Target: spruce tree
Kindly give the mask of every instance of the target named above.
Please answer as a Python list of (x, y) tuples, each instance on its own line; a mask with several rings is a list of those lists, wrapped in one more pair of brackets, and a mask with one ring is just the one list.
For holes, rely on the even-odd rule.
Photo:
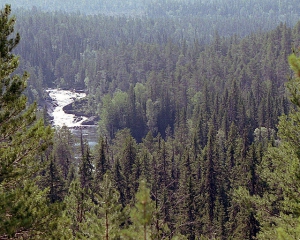
[(196, 239), (196, 219), (197, 209), (195, 200), (197, 196), (195, 185), (195, 175), (193, 172), (193, 168), (189, 154), (185, 152), (185, 156), (183, 156), (182, 165), (180, 175), (179, 188), (178, 195), (179, 193), (178, 199), (179, 197), (178, 204), (180, 213), (178, 217), (178, 221), (181, 227), (181, 233), (182, 231), (186, 237), (190, 240)]
[(71, 132), (69, 128), (66, 126), (64, 126), (60, 128), (56, 128), (53, 140), (53, 150), (52, 150), (54, 157), (55, 158), (59, 168), (61, 169), (64, 180), (66, 180), (69, 173), (70, 167), (72, 163), (72, 159), (74, 159), (75, 147), (75, 142), (74, 137)]
[(83, 189), (84, 189), (86, 193), (90, 190), (92, 190), (93, 177), (93, 173), (94, 167), (92, 163), (92, 155), (91, 155), (89, 146), (86, 139), (85, 141), (84, 139), (84, 144), (83, 142), (81, 143), (82, 153), (82, 158), (79, 167), (79, 176), (82, 190)]
[(299, 142), (300, 126), (300, 113), (299, 109), (300, 105), (300, 90), (299, 86), (300, 80), (300, 57), (295, 53), (289, 56), (289, 64), (294, 72), (294, 76), (287, 84), (290, 94), (291, 101), (296, 105), (295, 110), (288, 115), (280, 117), (278, 128), (278, 140), (273, 142), (268, 148), (259, 166), (260, 177), (264, 184), (264, 194), (252, 197), (252, 202), (254, 202), (257, 210), (256, 216), (259, 221), (261, 230), (258, 235), (258, 239), (298, 239), (300, 235), (299, 227), (300, 211), (300, 203), (299, 199), (300, 185), (299, 169), (300, 159), (300, 146)]
[(37, 239), (47, 232), (45, 221), (48, 221), (51, 214), (47, 213), (46, 200), (46, 193), (39, 190), (36, 185), (34, 177), (39, 170), (40, 166), (36, 158), (37, 154), (46, 149), (50, 142), (52, 137), (52, 132), (50, 127), (45, 127), (43, 119), (37, 120), (36, 113), (36, 104), (27, 105), (27, 98), (23, 95), (28, 77), (28, 73), (24, 72), (22, 76), (13, 74), (19, 64), (19, 58), (12, 53), (13, 49), (16, 47), (20, 40), (20, 34), (12, 35), (14, 31), (15, 17), (10, 17), (11, 11), (10, 5), (6, 5), (4, 9), (0, 11), (0, 238), (5, 236), (10, 237), (35, 238)]
[(49, 189), (48, 196), (51, 203), (57, 202), (61, 202), (63, 200), (65, 193), (65, 183), (62, 176), (61, 172), (60, 172), (56, 162), (55, 159), (50, 159), (49, 164), (46, 169), (46, 175), (44, 181), (46, 186)]
[(103, 180), (103, 178), (104, 174), (110, 169), (109, 162), (107, 151), (108, 147), (103, 138), (101, 137), (97, 146), (96, 145), (95, 154), (95, 178), (94, 176), (95, 185), (99, 184), (99, 182)]
[(212, 124), (211, 124), (208, 137), (208, 143), (204, 151), (205, 164), (204, 171), (204, 187), (206, 190), (204, 194), (204, 212), (205, 217), (203, 218), (204, 226), (204, 230), (209, 237), (211, 237), (214, 235), (216, 227), (214, 223), (216, 212), (217, 200), (217, 193), (218, 189), (217, 182), (217, 169), (215, 145), (215, 131)]
[(114, 174), (117, 187), (119, 188), (120, 194), (120, 199), (123, 205), (124, 206), (128, 204), (134, 196), (137, 189), (137, 185), (138, 179), (136, 179), (136, 175), (137, 159), (137, 144), (135, 140), (131, 135), (129, 129), (125, 129), (118, 132), (115, 139), (113, 148), (115, 161), (115, 165), (113, 169)]

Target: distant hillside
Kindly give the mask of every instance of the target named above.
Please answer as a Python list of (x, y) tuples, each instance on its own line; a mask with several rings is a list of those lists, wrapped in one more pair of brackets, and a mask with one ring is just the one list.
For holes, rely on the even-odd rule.
[(142, 14), (144, 11), (148, 3), (150, 3), (152, 0), (105, 0), (67, 0), (63, 1), (59, 0), (1, 0), (0, 2), (2, 6), (7, 3), (11, 4), (13, 8), (21, 8), (30, 9), (34, 7), (44, 11), (56, 11), (75, 12), (79, 12), (87, 14), (97, 14), (101, 13), (110, 14)]
[(245, 1), (239, 0), (166, 0), (67, 0), (63, 1), (57, 0), (0, 0), (0, 5), (4, 6), (7, 2), (12, 5), (13, 11), (20, 9), (30, 10), (34, 12), (38, 11), (51, 12), (55, 12), (60, 11), (66, 13), (71, 13), (89, 15), (96, 15), (101, 14), (113, 16), (145, 17), (148, 19), (158, 19), (159, 22), (176, 22), (176, 28), (180, 29), (182, 38), (186, 38), (186, 35), (194, 34), (194, 38), (202, 38), (205, 42), (212, 39), (215, 30), (222, 36), (231, 36), (235, 34), (242, 36), (259, 31), (268, 31), (273, 29), (281, 23), (285, 23), (291, 27), (296, 24), (300, 17), (300, 6), (297, 0), (249, 0)]

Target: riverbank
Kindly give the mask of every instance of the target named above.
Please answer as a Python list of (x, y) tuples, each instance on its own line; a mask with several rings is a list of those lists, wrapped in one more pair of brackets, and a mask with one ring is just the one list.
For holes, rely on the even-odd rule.
[(77, 117), (78, 117), (84, 116), (88, 118), (82, 122), (82, 125), (97, 125), (100, 118), (97, 116), (86, 110), (87, 108), (88, 110), (88, 100), (85, 98), (81, 98), (83, 99), (76, 99), (74, 102), (67, 105), (63, 107), (63, 111), (67, 114), (73, 114)]

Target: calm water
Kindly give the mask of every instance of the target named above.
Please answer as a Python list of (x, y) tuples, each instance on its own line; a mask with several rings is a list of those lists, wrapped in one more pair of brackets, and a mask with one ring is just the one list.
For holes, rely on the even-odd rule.
[(97, 126), (88, 126), (88, 127), (81, 129), (77, 129), (75, 128), (71, 129), (71, 132), (76, 136), (79, 138), (80, 138), (81, 134), (81, 130), (82, 132), (83, 138), (87, 140), (91, 148), (95, 146), (97, 144), (98, 140)]

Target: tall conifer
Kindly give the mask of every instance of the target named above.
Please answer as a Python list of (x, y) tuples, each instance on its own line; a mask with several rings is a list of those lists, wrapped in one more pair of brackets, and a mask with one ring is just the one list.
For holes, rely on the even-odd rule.
[(37, 153), (46, 149), (52, 137), (52, 132), (50, 127), (45, 127), (43, 120), (37, 120), (36, 115), (36, 103), (27, 107), (27, 98), (21, 93), (25, 90), (28, 77), (28, 73), (24, 72), (22, 76), (12, 74), (19, 66), (19, 58), (12, 53), (13, 49), (16, 47), (20, 40), (20, 34), (12, 35), (14, 31), (15, 17), (10, 17), (11, 11), (11, 7), (7, 4), (4, 9), (0, 11), (0, 238), (4, 236), (11, 237), (33, 238), (37, 239), (46, 231), (45, 224), (47, 220), (47, 213), (45, 193), (40, 191), (36, 186), (34, 182), (34, 176), (40, 168), (36, 158)]

